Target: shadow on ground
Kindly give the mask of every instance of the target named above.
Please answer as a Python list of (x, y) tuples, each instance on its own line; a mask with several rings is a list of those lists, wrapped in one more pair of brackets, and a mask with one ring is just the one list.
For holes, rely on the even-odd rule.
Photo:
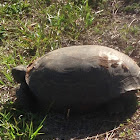
[(98, 135), (102, 134), (115, 128), (132, 116), (135, 112), (137, 108), (137, 98), (135, 94), (133, 93), (127, 93), (129, 94), (125, 94), (119, 98), (101, 106), (95, 112), (91, 114), (84, 114), (78, 115), (70, 114), (69, 118), (67, 120), (66, 117), (62, 114), (50, 113), (47, 117), (45, 124), (44, 122), (44, 127), (42, 131), (46, 134), (39, 137), (38, 136), (38, 140), (42, 139), (45, 140), (54, 139), (59, 140), (80, 139), (84, 139), (84, 138)]

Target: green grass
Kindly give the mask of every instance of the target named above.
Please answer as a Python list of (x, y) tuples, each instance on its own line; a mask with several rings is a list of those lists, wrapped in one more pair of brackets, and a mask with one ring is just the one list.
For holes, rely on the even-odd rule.
[[(45, 121), (46, 117), (41, 121), (40, 122), (39, 118), (32, 114), (28, 113), (22, 112), (19, 110), (15, 108), (14, 109), (13, 102), (8, 102), (5, 107), (5, 109), (4, 107), (0, 113), (0, 138), (3, 140), (13, 140), (22, 139), (35, 140), (35, 138), (39, 135), (44, 134), (39, 132), (42, 129), (44, 121)], [(34, 122), (36, 123), (34, 127)]]
[(131, 4), (130, 4), (125, 7), (124, 8), (123, 10), (128, 13), (140, 13), (140, 3), (135, 3), (135, 2)]
[[(58, 48), (76, 44), (91, 44), (98, 43), (102, 45), (106, 44), (110, 46), (115, 44), (111, 39), (105, 39), (108, 38), (116, 31), (114, 35), (119, 34), (119, 40), (123, 41), (122, 45), (118, 40), (117, 46), (124, 47), (124, 52), (128, 54), (134, 48), (133, 43), (133, 39), (135, 38), (139, 39), (140, 31), (140, 25), (131, 25), (127, 23), (123, 22), (121, 25), (114, 23), (116, 20), (112, 18), (111, 1), (109, 0), (68, 0), (64, 1), (60, 0), (52, 1), (54, 0), (5, 0), (0, 2), (0, 96), (2, 101), (2, 96), (8, 94), (13, 88), (17, 87), (17, 83), (15, 83), (11, 74), (11, 69), (16, 66), (20, 64), (26, 65), (30, 63), (37, 58), (50, 51)], [(10, 107), (12, 110), (8, 111), (3, 107), (1, 107), (0, 120), (0, 134), (0, 138), (7, 140), (8, 139), (35, 139), (40, 132), (43, 126), (43, 121), (39, 123), (36, 123), (35, 114), (31, 114), (23, 112), (22, 113), (16, 109), (13, 111), (11, 103)], [(132, 11), (136, 9), (139, 10), (139, 4), (133, 4), (130, 6), (128, 6), (123, 9), (126, 12)], [(125, 137), (124, 133), (120, 134), (120, 137)], [(10, 102), (12, 100), (9, 98)], [(22, 115), (22, 117), (18, 117)], [(132, 132), (128, 132), (129, 134)]]

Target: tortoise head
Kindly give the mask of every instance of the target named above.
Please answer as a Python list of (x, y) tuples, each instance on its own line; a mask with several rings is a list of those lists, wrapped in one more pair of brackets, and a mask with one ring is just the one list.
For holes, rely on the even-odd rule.
[(26, 66), (22, 65), (20, 65), (18, 66), (13, 68), (12, 70), (12, 74), (14, 78), (15, 81), (19, 83), (25, 82)]

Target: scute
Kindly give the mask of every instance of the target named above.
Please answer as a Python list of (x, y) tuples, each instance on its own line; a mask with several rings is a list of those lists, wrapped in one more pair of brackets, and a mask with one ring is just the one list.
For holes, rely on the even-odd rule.
[(46, 106), (53, 102), (53, 109), (62, 111), (63, 109), (68, 107), (75, 111), (89, 111), (91, 110), (100, 104), (108, 101), (119, 96), (122, 93), (132, 90), (140, 89), (140, 79), (139, 72), (140, 74), (140, 69), (136, 63), (128, 56), (113, 49), (106, 47), (94, 45), (85, 45), (83, 46), (77, 46), (62, 48), (51, 52), (45, 55), (37, 60), (27, 68), (26, 78), (26, 82), (33, 93), (40, 103)]

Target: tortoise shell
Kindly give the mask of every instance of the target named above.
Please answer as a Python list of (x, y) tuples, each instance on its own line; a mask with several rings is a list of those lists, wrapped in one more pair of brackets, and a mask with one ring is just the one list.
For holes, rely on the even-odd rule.
[(29, 88), (39, 103), (45, 107), (51, 104), (54, 109), (58, 111), (62, 111), (66, 108), (70, 108), (73, 111), (90, 111), (95, 108), (99, 105), (106, 102), (110, 100), (119, 97), (123, 93), (133, 90), (140, 89), (140, 69), (138, 65), (128, 56), (120, 52), (110, 48), (102, 46), (94, 45), (85, 45), (81, 46), (76, 46), (61, 48), (48, 53), (35, 61), (27, 67), (25, 78), (27, 84)]

